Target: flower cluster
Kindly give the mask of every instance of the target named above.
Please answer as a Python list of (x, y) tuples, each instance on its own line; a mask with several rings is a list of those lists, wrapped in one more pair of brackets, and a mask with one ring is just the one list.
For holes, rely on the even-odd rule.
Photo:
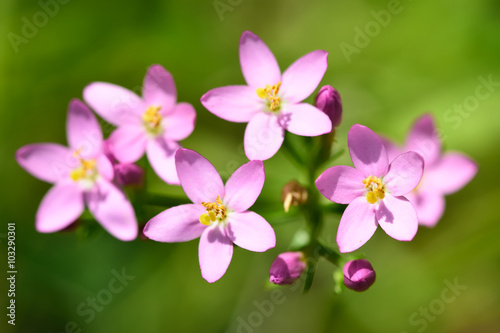
[[(441, 143), (431, 115), (423, 115), (411, 130), (406, 144), (401, 148), (363, 125), (355, 124), (349, 130), (347, 144), (353, 166), (331, 165), (335, 157), (333, 146), (336, 127), (340, 126), (343, 110), (339, 91), (328, 85), (319, 88), (314, 105), (304, 102), (317, 88), (327, 69), (327, 51), (315, 50), (298, 59), (282, 73), (275, 57), (265, 43), (253, 33), (247, 31), (242, 34), (239, 45), (239, 60), (246, 85), (232, 85), (211, 89), (201, 97), (201, 104), (214, 115), (231, 122), (248, 123), (243, 138), (247, 162), (240, 166), (225, 183), (213, 165), (196, 151), (180, 147), (179, 143), (193, 132), (197, 113), (191, 104), (177, 101), (176, 87), (172, 75), (160, 65), (153, 65), (146, 72), (141, 95), (112, 83), (94, 82), (83, 88), (83, 101), (76, 99), (70, 102), (66, 128), (68, 147), (53, 143), (30, 144), (19, 149), (16, 154), (18, 164), (34, 176), (54, 185), (44, 197), (36, 214), (36, 230), (46, 233), (62, 230), (79, 218), (86, 208), (111, 235), (125, 242), (135, 239), (138, 233), (138, 219), (123, 187), (144, 187), (144, 170), (136, 164), (144, 154), (157, 175), (168, 184), (181, 186), (191, 203), (172, 205), (156, 216), (141, 216), (139, 221), (147, 222), (142, 232), (148, 239), (167, 243), (188, 241), (199, 238), (199, 261), (202, 277), (209, 282), (216, 282), (226, 273), (233, 255), (234, 244), (249, 251), (264, 252), (276, 246), (276, 236), (272, 226), (263, 216), (249, 210), (261, 194), (265, 181), (264, 161), (272, 157), (279, 151), (287, 137), (295, 135), (299, 139), (284, 145), (288, 155), (305, 169), (310, 184), (301, 185), (294, 180), (285, 185), (282, 192), (285, 218), (289, 210), (302, 211), (312, 230), (306, 240), (291, 246), (292, 250), (278, 255), (270, 267), (270, 281), (276, 284), (292, 284), (308, 269), (305, 286), (310, 286), (315, 264), (311, 257), (319, 254), (343, 269), (344, 283), (349, 289), (364, 291), (375, 281), (375, 271), (366, 259), (352, 260), (339, 254), (355, 251), (367, 242), (379, 226), (392, 238), (402, 241), (413, 240), (419, 225), (434, 226), (444, 213), (444, 196), (459, 190), (474, 177), (477, 167), (473, 160), (459, 153), (441, 153)], [(337, 236), (338, 251), (321, 243), (318, 238), (323, 218), (319, 194), (340, 205), (333, 205), (341, 215)], [(104, 138), (98, 121), (91, 109), (107, 122), (116, 127), (108, 138)]]

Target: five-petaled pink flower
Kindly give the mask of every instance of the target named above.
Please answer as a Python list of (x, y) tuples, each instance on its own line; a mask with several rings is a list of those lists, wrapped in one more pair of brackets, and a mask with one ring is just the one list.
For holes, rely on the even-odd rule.
[(160, 65), (153, 65), (148, 69), (142, 89), (142, 98), (129, 90), (113, 84), (101, 82), (95, 82), (87, 86), (84, 90), (84, 99), (97, 113), (110, 123), (118, 127), (109, 138), (116, 159), (124, 163), (132, 163), (138, 160), (146, 151), (150, 164), (159, 177), (170, 184), (178, 184), (174, 158), (176, 150), (181, 146), (176, 142), (186, 138), (193, 132), (196, 115), (194, 108), (188, 103), (176, 103), (177, 97), (175, 84), (172, 75)]
[(297, 60), (282, 74), (273, 53), (259, 37), (246, 30), (241, 37), (239, 47), (239, 55), (242, 72), (247, 85), (235, 85), (216, 88), (209, 91), (201, 98), (201, 103), (211, 112), (217, 116), (231, 122), (248, 122), (244, 137), (244, 144), (246, 156), (251, 160), (265, 160), (271, 158), (279, 149), (283, 142), (285, 129), (300, 136), (316, 136), (330, 132), (332, 128), (331, 122), (327, 115), (312, 105), (304, 103), (300, 103), (312, 93), (320, 82), (327, 68), (327, 52), (320, 50), (313, 51)]
[(235, 171), (227, 182), (225, 186), (216, 170), (210, 162), (194, 151), (185, 149), (179, 149), (176, 154), (176, 165), (179, 178), (182, 187), (188, 197), (193, 203), (170, 208), (150, 220), (144, 228), (144, 233), (148, 238), (162, 242), (179, 242), (188, 241), (200, 237), (199, 250), (199, 262), (203, 278), (209, 282), (215, 282), (224, 275), (230, 263), (233, 252), (233, 243), (243, 248), (251, 251), (262, 252), (274, 247), (276, 242), (274, 230), (264, 218), (257, 214), (247, 210), (256, 200), (262, 189), (265, 178), (263, 162), (255, 160), (248, 162)]
[(16, 159), (20, 166), (35, 177), (54, 185), (44, 197), (38, 209), (36, 216), (36, 227), (39, 232), (49, 233), (63, 229), (76, 220), (83, 212), (86, 204), (94, 217), (111, 234), (121, 240), (128, 241), (136, 238), (138, 231), (137, 223), (132, 206), (122, 191), (112, 184), (113, 174), (113, 168), (103, 151), (103, 139), (101, 129), (96, 118), (84, 103), (75, 99), (70, 102), (67, 121), (67, 137), (70, 148), (54, 143), (44, 143), (27, 145), (19, 149), (16, 153)]
[(423, 158), (425, 162), (424, 172), (421, 180), (418, 186), (411, 192), (406, 195), (415, 208), (417, 212), (419, 223), (428, 227), (434, 227), (444, 213), (445, 205), (445, 195), (453, 193), (459, 190), (472, 180), (476, 173), (478, 168), (476, 163), (468, 157), (460, 153), (456, 152), (441, 153), (441, 141), (436, 129), (431, 115), (427, 114), (422, 116), (416, 121), (407, 138), (405, 146), (401, 148), (388, 141), (383, 139), (384, 143), (389, 155), (390, 160), (394, 159), (401, 153), (408, 151), (414, 151), (420, 154)]
[(418, 226), (417, 215), (412, 205), (404, 196), (415, 188), (421, 179), (423, 170), (423, 158), (415, 152), (407, 152), (400, 155), (389, 164), (388, 155), (381, 139), (370, 129), (361, 125), (353, 125), (348, 134), (348, 145), (350, 154), (354, 167), (346, 166), (334, 166), (324, 171), (316, 181), (317, 188), (329, 200), (342, 204), (348, 204), (341, 219), (337, 235), (337, 242), (341, 253), (350, 252), (356, 250), (368, 241), (374, 233), (379, 224), (390, 237), (403, 241), (409, 241), (415, 236)]

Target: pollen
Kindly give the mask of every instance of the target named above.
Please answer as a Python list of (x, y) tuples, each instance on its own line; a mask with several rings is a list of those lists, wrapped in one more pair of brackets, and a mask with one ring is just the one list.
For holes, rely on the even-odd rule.
[(364, 183), (366, 190), (367, 188), (366, 198), (367, 202), (371, 204), (377, 203), (380, 199), (381, 200), (385, 198), (385, 187), (382, 181), (382, 180), (377, 177), (373, 176), (370, 176), (363, 180), (363, 185)]
[(200, 215), (199, 219), (200, 223), (205, 225), (209, 225), (213, 222), (225, 220), (226, 216), (226, 209), (222, 202), (220, 196), (218, 195), (215, 203), (207, 202), (200, 203), (205, 207), (207, 212)]
[(70, 177), (74, 182), (79, 181), (83, 179), (93, 179), (97, 175), (96, 164), (96, 159), (84, 159), (80, 156), (82, 149), (80, 148), (73, 153), (73, 155), (79, 162), (81, 164), (70, 172)]
[(146, 109), (142, 116), (142, 119), (145, 125), (149, 128), (153, 130), (158, 128), (161, 122), (162, 118), (161, 114), (158, 112), (162, 109), (161, 108), (160, 106), (151, 106)]
[(257, 88), (256, 91), (257, 96), (262, 99), (267, 99), (269, 102), (269, 108), (271, 111), (275, 111), (279, 108), (280, 102), (280, 97), (276, 96), (278, 95), (281, 84), (281, 82), (279, 82), (274, 85), (268, 85), (267, 84), (265, 88)]

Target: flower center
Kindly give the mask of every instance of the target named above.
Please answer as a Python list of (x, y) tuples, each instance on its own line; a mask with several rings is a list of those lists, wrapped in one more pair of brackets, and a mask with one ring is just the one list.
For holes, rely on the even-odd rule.
[(379, 199), (380, 200), (384, 199), (385, 195), (385, 187), (382, 182), (382, 180), (374, 176), (370, 176), (363, 180), (363, 185), (364, 183), (366, 190), (367, 188), (366, 198), (367, 202), (371, 204), (377, 203)]
[(73, 153), (73, 156), (79, 160), (80, 165), (74, 169), (70, 173), (70, 177), (73, 181), (77, 182), (84, 181), (90, 182), (93, 184), (98, 174), (96, 166), (96, 159), (83, 159), (80, 155), (82, 149), (80, 148)]
[(280, 97), (276, 96), (278, 95), (281, 82), (279, 82), (272, 86), (268, 85), (267, 84), (265, 88), (257, 88), (256, 90), (256, 94), (262, 99), (266, 99), (267, 101), (268, 106), (271, 111), (279, 111), (280, 105)]
[(207, 213), (200, 215), (199, 219), (200, 223), (205, 225), (209, 225), (213, 222), (218, 221), (216, 220), (223, 221), (226, 217), (226, 209), (222, 202), (220, 196), (218, 195), (215, 203), (208, 202), (204, 202), (200, 203), (206, 208)]
[(142, 117), (143, 123), (146, 129), (150, 134), (155, 135), (161, 134), (161, 133), (163, 129), (161, 125), (162, 117), (160, 113), (158, 112), (161, 110), (161, 106), (149, 106), (143, 114)]

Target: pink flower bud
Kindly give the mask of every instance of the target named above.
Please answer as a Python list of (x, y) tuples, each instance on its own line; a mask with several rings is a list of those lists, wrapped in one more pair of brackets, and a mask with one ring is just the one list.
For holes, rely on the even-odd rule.
[(141, 186), (143, 179), (143, 172), (142, 168), (134, 164), (130, 163), (118, 163), (114, 165), (115, 179), (118, 185), (123, 186), (130, 185), (134, 185)]
[(286, 285), (291, 284), (298, 279), (301, 274), (305, 269), (307, 265), (306, 266), (304, 255), (302, 252), (286, 252), (280, 254), (273, 262), (269, 271), (270, 275), (270, 281), (275, 284)]
[(342, 118), (342, 106), (341, 99), (340, 95), (337, 90), (330, 86), (326, 85), (321, 88), (318, 93), (315, 100), (315, 106), (327, 114), (331, 120), (332, 124), (332, 128), (338, 127), (340, 125)]
[(357, 260), (352, 260), (346, 263), (343, 269), (344, 277), (344, 283), (346, 286), (348, 288), (359, 292), (367, 290), (375, 281), (376, 275), (374, 270), (372, 266), (368, 260), (364, 259)]

